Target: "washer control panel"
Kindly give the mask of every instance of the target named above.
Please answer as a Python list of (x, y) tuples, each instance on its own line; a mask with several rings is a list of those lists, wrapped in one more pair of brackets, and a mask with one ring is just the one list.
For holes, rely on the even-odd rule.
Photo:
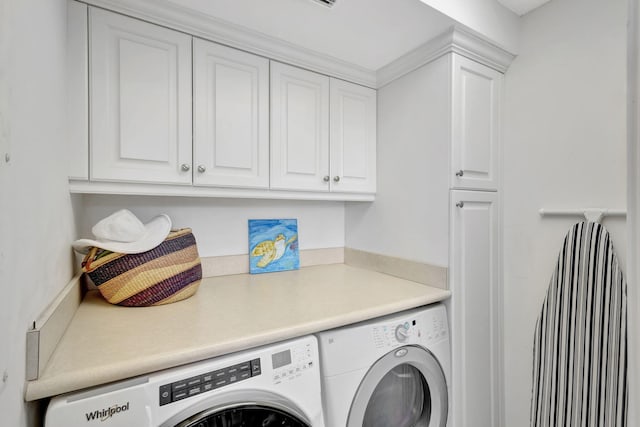
[(261, 360), (258, 358), (230, 366), (203, 374), (159, 386), (159, 402), (160, 406), (188, 398), (199, 394), (254, 377), (261, 375), (262, 371)]
[(310, 344), (307, 344), (290, 348), (280, 352), (272, 354), (272, 367), (273, 383), (278, 384), (287, 381), (292, 381), (309, 371), (313, 368), (315, 363), (312, 349)]

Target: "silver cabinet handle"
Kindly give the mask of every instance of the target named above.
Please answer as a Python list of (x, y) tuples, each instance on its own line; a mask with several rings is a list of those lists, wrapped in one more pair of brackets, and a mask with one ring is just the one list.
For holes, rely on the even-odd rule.
[(459, 208), (463, 208), (464, 207), (464, 203), (465, 202), (461, 201), (457, 203), (456, 202), (456, 206)]
[(199, 165), (197, 169), (199, 173), (204, 173), (206, 171), (206, 167), (203, 165)]
[(334, 176), (333, 181), (337, 183), (338, 182), (340, 181), (340, 177), (338, 176)]
[(462, 170), (460, 170), (456, 172), (455, 175), (455, 176), (460, 177), (462, 177), (464, 175), (464, 171)]
[(323, 181), (325, 182), (329, 182), (330, 178), (327, 174), (326, 176), (323, 177)]
[(182, 164), (181, 166), (181, 170), (185, 172), (188, 172), (191, 168), (191, 166), (187, 164)]

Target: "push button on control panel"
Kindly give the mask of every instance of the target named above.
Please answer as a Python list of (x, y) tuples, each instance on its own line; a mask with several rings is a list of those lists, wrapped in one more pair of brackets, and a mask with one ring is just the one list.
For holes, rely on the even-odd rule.
[(187, 398), (256, 376), (261, 375), (261, 360), (258, 358), (221, 369), (162, 385), (159, 388), (159, 405), (161, 406)]

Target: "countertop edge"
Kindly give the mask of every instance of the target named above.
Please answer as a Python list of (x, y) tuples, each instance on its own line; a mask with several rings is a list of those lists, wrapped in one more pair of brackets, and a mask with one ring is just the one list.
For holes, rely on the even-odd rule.
[(197, 350), (183, 353), (175, 353), (169, 356), (152, 357), (145, 357), (144, 361), (130, 361), (118, 363), (95, 370), (84, 370), (68, 375), (63, 378), (43, 379), (27, 382), (25, 389), (25, 401), (33, 401), (87, 388), (98, 386), (133, 377), (142, 376), (158, 371), (183, 365), (272, 343), (319, 332), (418, 307), (443, 301), (450, 297), (451, 291), (436, 288), (432, 288), (435, 292), (431, 295), (411, 298), (391, 304), (378, 306), (357, 311), (341, 316), (275, 330), (255, 336), (247, 336), (229, 343), (218, 343), (203, 347)]

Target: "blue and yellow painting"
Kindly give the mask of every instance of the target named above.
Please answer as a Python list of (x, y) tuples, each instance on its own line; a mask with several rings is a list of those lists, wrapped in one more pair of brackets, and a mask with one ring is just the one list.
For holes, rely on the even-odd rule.
[(248, 223), (249, 233), (250, 272), (251, 274), (299, 269), (298, 231), (296, 219), (250, 219)]

